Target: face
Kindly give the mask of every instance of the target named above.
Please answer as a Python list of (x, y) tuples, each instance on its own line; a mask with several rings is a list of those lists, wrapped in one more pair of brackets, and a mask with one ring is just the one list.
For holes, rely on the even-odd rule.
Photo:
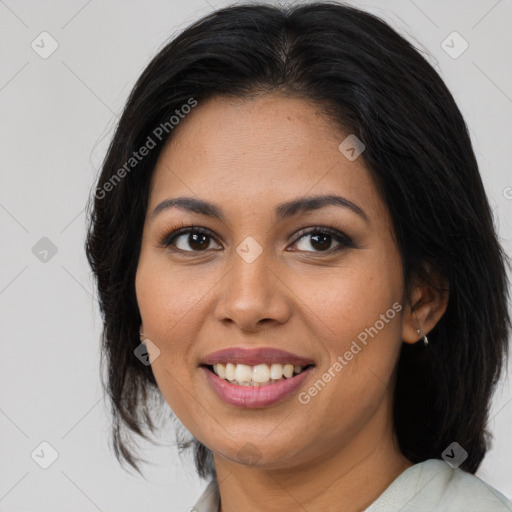
[[(151, 366), (159, 387), (169, 406), (191, 433), (214, 452), (215, 458), (247, 463), (247, 451), (253, 450), (252, 462), (268, 468), (302, 464), (346, 448), (363, 438), (376, 439), (390, 420), (394, 372), (402, 340), (404, 294), (400, 254), (393, 240), (391, 218), (361, 158), (349, 159), (337, 148), (347, 136), (329, 122), (314, 104), (285, 96), (270, 95), (249, 100), (215, 98), (200, 104), (181, 122), (160, 157), (153, 177), (136, 279), (136, 290), (144, 334), (160, 351)], [(223, 354), (224, 363), (250, 362), (265, 379), (265, 371), (260, 365), (296, 357), (312, 364), (300, 374), (261, 386), (239, 386), (217, 376), (203, 365), (212, 353), (234, 347), (244, 349), (279, 349), (292, 354), (278, 358), (274, 351), (260, 352), (249, 362), (238, 351)], [(163, 201), (185, 197), (214, 204), (220, 217), (211, 215), (212, 210), (191, 211), (185, 204), (164, 207)], [(343, 198), (315, 208), (284, 208), (283, 203), (327, 195)], [(176, 231), (184, 228), (201, 228), (198, 232)], [(235, 374), (243, 380), (245, 366)]]

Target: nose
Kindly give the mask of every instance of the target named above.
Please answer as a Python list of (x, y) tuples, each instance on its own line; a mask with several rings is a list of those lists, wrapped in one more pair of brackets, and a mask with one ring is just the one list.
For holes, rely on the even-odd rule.
[(279, 275), (278, 264), (273, 263), (264, 251), (252, 262), (245, 261), (237, 252), (233, 254), (231, 268), (223, 278), (221, 284), (221, 292), (215, 308), (215, 315), (217, 320), (225, 324), (236, 324), (242, 331), (256, 332), (265, 328), (285, 323), (291, 315), (292, 310), (291, 291)]

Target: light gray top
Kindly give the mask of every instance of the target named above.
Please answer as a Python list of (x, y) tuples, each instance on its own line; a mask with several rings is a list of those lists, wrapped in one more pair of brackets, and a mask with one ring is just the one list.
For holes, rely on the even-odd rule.
[[(429, 460), (413, 465), (397, 477), (388, 487), (364, 512), (463, 512), (512, 512), (512, 501), (495, 489), (477, 477), (458, 468), (453, 468), (444, 461), (436, 459)], [(220, 497), (217, 481), (212, 479), (190, 512), (219, 512), (220, 504)]]

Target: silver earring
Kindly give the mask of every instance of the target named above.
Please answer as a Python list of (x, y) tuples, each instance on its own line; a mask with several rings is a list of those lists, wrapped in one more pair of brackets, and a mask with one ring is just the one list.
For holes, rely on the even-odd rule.
[(423, 337), (423, 342), (424, 346), (427, 346), (429, 342), (427, 337), (422, 331), (419, 327), (417, 330), (417, 332), (418, 336)]

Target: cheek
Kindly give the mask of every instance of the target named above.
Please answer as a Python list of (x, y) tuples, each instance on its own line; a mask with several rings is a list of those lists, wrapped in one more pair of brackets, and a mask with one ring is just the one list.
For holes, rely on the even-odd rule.
[(194, 321), (203, 307), (204, 300), (212, 286), (207, 272), (198, 277), (197, 273), (185, 268), (170, 265), (164, 256), (141, 258), (136, 277), (136, 291), (138, 304), (145, 330), (156, 338), (169, 340), (176, 339), (187, 340), (187, 331), (199, 323)]
[(344, 272), (332, 273), (322, 276), (316, 276), (313, 283), (308, 279), (295, 280), (301, 284), (300, 294), (304, 297), (304, 302), (312, 313), (311, 317), (321, 333), (327, 338), (336, 338), (342, 343), (353, 339), (366, 328), (373, 325), (401, 296), (392, 275), (388, 269), (382, 269), (375, 266), (370, 265)]
[[(341, 402), (345, 403), (356, 390), (359, 397), (362, 390), (369, 399), (390, 381), (401, 344), (401, 332), (402, 288), (400, 258), (391, 254), (387, 258), (385, 250), (363, 253), (359, 252), (355, 257), (339, 268), (327, 275), (316, 274), (312, 287), (312, 276), (300, 280), (301, 286), (300, 292), (307, 307), (304, 311), (308, 311), (309, 321), (314, 326), (311, 332), (327, 355), (331, 365), (331, 371), (336, 375), (335, 381), (342, 385), (332, 387), (332, 391), (337, 388), (336, 393), (341, 393), (344, 398)], [(332, 366), (337, 361), (337, 371)]]
[(151, 368), (159, 388), (168, 405), (178, 417), (191, 428), (195, 423), (195, 418), (200, 416), (199, 412), (193, 412), (195, 404), (190, 401), (193, 394), (190, 372), (191, 359), (190, 351), (201, 324), (198, 317), (203, 303), (200, 299), (205, 295), (210, 287), (200, 280), (193, 280), (185, 273), (172, 268), (154, 258), (141, 258), (136, 277), (136, 294), (145, 334), (160, 350), (159, 356), (152, 362)]
[(187, 368), (191, 363), (189, 352), (197, 333), (199, 323), (197, 316), (201, 306), (200, 295), (202, 291), (202, 285), (193, 286), (180, 276), (180, 272), (173, 272), (158, 265), (158, 261), (142, 258), (137, 271), (136, 280), (136, 294), (145, 334), (158, 348), (160, 352), (157, 358), (152, 362), (152, 370), (159, 387), (170, 406), (180, 408), (180, 403), (172, 403), (182, 392), (180, 384), (188, 379)]
[(310, 312), (309, 317), (312, 327), (311, 332), (326, 354), (326, 360), (317, 378), (327, 384), (313, 384), (306, 392), (309, 396), (301, 398), (311, 400), (310, 407), (314, 408), (319, 427), (328, 441), (337, 438), (343, 430), (347, 438), (356, 433), (373, 416), (386, 395), (390, 393), (393, 372), (400, 348), (401, 310), (399, 282), (377, 265), (368, 265), (356, 270), (331, 274), (325, 282), (317, 281), (316, 293), (303, 296)]

